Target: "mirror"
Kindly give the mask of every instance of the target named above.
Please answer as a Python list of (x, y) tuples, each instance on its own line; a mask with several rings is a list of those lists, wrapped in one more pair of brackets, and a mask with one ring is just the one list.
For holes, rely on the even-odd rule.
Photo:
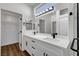
[(56, 21), (53, 21), (52, 24), (52, 32), (50, 33), (57, 33), (56, 30)]
[(39, 29), (40, 33), (45, 33), (45, 20), (40, 19), (39, 22)]
[(68, 23), (69, 25), (68, 21), (69, 17), (68, 16), (68, 11), (67, 13), (68, 9), (62, 9), (64, 10), (59, 10), (49, 14), (45, 15), (41, 17), (39, 17), (38, 21), (39, 21), (38, 25), (39, 24), (38, 28), (39, 26), (39, 33), (44, 33), (49, 34), (56, 33), (61, 36), (68, 36)]

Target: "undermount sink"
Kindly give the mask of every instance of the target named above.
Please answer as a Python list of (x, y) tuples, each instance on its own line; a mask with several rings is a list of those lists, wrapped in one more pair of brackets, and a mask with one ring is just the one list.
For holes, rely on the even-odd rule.
[(52, 38), (46, 37), (48, 38), (43, 38), (46, 39), (54, 39)]
[(47, 36), (35, 35), (35, 38), (42, 40), (47, 41), (59, 42), (60, 41), (59, 38), (54, 38), (51, 36)]
[(53, 39), (52, 37), (47, 37), (49, 38), (44, 38), (43, 40), (55, 42), (59, 42), (60, 40), (57, 38)]
[(34, 36), (37, 38), (46, 38), (46, 36), (36, 35)]

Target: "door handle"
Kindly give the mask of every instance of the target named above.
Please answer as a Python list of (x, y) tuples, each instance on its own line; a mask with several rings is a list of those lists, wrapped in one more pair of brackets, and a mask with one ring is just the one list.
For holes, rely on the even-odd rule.
[(72, 48), (70, 49), (76, 52), (77, 52), (79, 51), (73, 48), (75, 40), (79, 40), (77, 38), (73, 38), (75, 39), (73, 40), (70, 48)]

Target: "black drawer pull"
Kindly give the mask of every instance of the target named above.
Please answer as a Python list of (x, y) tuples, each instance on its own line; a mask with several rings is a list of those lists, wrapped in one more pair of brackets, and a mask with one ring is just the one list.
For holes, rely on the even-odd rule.
[(27, 43), (26, 41), (26, 45), (27, 47)]
[(45, 55), (48, 56), (48, 54)]
[(33, 46), (31, 47), (34, 49), (35, 49)]
[(33, 52), (32, 55), (33, 56), (34, 56)]
[(32, 40), (33, 43), (36, 43), (34, 42), (36, 41)]
[(43, 56), (45, 56), (45, 52), (44, 51)]
[(47, 55), (44, 51), (43, 56), (48, 56), (48, 53)]

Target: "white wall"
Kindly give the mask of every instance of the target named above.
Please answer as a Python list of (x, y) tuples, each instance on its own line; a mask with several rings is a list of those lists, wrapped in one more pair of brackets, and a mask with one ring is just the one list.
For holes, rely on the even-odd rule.
[(15, 12), (28, 16), (32, 16), (32, 12), (31, 14), (32, 11), (30, 7), (25, 4), (17, 3), (1, 3), (0, 5), (0, 9), (3, 9)]
[(1, 54), (1, 9), (0, 11), (0, 56)]

